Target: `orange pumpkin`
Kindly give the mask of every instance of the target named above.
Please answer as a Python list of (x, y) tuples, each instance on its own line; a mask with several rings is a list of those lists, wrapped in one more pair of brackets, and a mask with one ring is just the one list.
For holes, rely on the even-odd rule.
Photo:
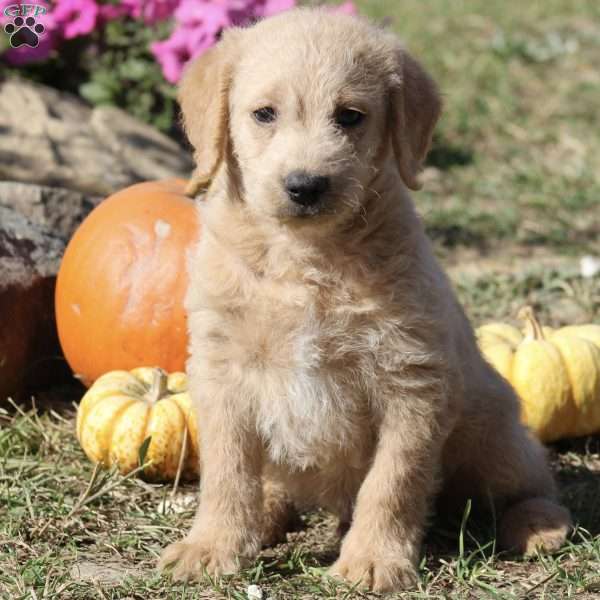
[(130, 370), (141, 365), (152, 365), (170, 372), (184, 370), (187, 353), (187, 332), (183, 299), (188, 280), (186, 268), (187, 254), (199, 231), (194, 202), (184, 195), (185, 180), (166, 180), (136, 184), (112, 195), (94, 209), (77, 230), (68, 245), (58, 274), (56, 288), (56, 318), (59, 337), (64, 354), (73, 371), (88, 385), (104, 373), (114, 370)]

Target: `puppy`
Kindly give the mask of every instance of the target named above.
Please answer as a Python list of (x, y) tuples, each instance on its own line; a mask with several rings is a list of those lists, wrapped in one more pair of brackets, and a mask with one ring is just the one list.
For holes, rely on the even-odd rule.
[(264, 21), (250, 28), (227, 31), (218, 45), (189, 66), (181, 85), (180, 98), (187, 133), (194, 147), (197, 164), (192, 191), (208, 188), (198, 201), (202, 236), (189, 265), (191, 279), (187, 300), (190, 338), (189, 381), (201, 431), (202, 478), (198, 513), (187, 537), (165, 549), (160, 564), (172, 566), (175, 579), (234, 572), (256, 556), (261, 547), (283, 533), (292, 507), (320, 506), (336, 514), (347, 531), (331, 573), (380, 592), (414, 585), (427, 512), (439, 491), (446, 504), (463, 507), (467, 498), (480, 499), (500, 516), (498, 540), (502, 547), (526, 553), (559, 548), (571, 527), (569, 513), (555, 502), (555, 488), (542, 448), (519, 423), (517, 398), (509, 385), (482, 359), (471, 328), (433, 253), (406, 189), (419, 189), (418, 176), (442, 107), (435, 83), (394, 37), (357, 18), (303, 8)]

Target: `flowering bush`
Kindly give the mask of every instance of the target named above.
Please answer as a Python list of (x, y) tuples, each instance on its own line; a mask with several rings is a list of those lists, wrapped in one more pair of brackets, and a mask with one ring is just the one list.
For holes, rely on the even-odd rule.
[(163, 42), (156, 42), (151, 45), (151, 51), (162, 66), (164, 75), (167, 80), (174, 83), (179, 79), (183, 66), (190, 58), (200, 54), (215, 43), (222, 30), (229, 26), (245, 24), (253, 20), (292, 8), (295, 4), (295, 0), (235, 0), (227, 2), (204, 0), (180, 0), (174, 12), (176, 26), (171, 36)]
[[(172, 84), (177, 82), (187, 61), (203, 52), (216, 43), (223, 29), (232, 26), (242, 26), (264, 17), (292, 8), (297, 0), (56, 0), (51, 4), (46, 0), (31, 0), (44, 9), (16, 0), (0, 0), (0, 30), (17, 16), (32, 16), (45, 28), (36, 47), (25, 45), (10, 48), (8, 35), (0, 34), (0, 59), (18, 73), (62, 89), (78, 92), (92, 103), (111, 103), (123, 106), (138, 116), (164, 129), (171, 127), (174, 105)], [(333, 9), (349, 13), (357, 12), (352, 1), (347, 1)]]

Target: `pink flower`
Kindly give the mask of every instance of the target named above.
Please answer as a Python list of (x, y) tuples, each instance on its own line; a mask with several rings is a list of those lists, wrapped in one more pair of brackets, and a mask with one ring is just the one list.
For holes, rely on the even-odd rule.
[(332, 6), (331, 9), (335, 12), (351, 15), (358, 15), (358, 10), (352, 0), (348, 0), (337, 6)]
[(99, 8), (94, 0), (58, 0), (52, 14), (62, 34), (65, 39), (70, 39), (88, 34), (95, 29), (99, 13)]
[(153, 24), (171, 17), (179, 4), (179, 0), (122, 0), (120, 5), (126, 8), (127, 14), (136, 19), (141, 19), (147, 24)]
[(258, 2), (259, 6), (256, 7), (257, 14), (261, 17), (265, 17), (273, 15), (294, 8), (296, 4), (296, 0), (263, 0), (263, 2)]
[(209, 34), (217, 34), (226, 27), (231, 25), (230, 11), (233, 8), (222, 2), (213, 2), (205, 0), (182, 0), (175, 12), (175, 18), (177, 23), (188, 28), (202, 28)]
[(159, 42), (155, 42), (151, 44), (151, 51), (161, 66), (165, 79), (171, 83), (176, 83), (180, 78), (185, 64), (192, 58), (202, 53), (215, 44), (215, 38), (201, 28), (178, 27), (170, 37), (163, 41)]
[(114, 20), (122, 18), (130, 15), (130, 7), (122, 3), (120, 4), (103, 4), (99, 5), (99, 9), (98, 20), (101, 22), (105, 22)]
[(183, 29), (178, 29), (170, 37), (163, 41), (155, 42), (150, 45), (150, 49), (155, 58), (162, 68), (163, 75), (168, 82), (172, 83), (176, 83), (180, 78), (185, 61), (189, 59), (187, 44), (188, 33)]
[(151, 44), (151, 51), (161, 65), (165, 78), (172, 83), (178, 82), (185, 65), (189, 60), (201, 54), (217, 42), (222, 31), (229, 26), (245, 25), (255, 20), (295, 7), (295, 0), (181, 0), (174, 14), (176, 27), (170, 37), (165, 40)]
[[(161, 65), (165, 79), (173, 84), (179, 80), (185, 64), (192, 58), (199, 55), (215, 44), (222, 30), (233, 23), (230, 15), (231, 3), (205, 0), (182, 0), (175, 12), (176, 27), (170, 37), (163, 41), (151, 44), (151, 51)], [(233, 3), (235, 8), (239, 8), (240, 1)]]

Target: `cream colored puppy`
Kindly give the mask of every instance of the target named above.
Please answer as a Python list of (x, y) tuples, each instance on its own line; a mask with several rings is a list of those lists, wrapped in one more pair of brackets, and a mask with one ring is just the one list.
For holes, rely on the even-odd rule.
[(192, 394), (201, 427), (202, 482), (197, 516), (188, 537), (164, 550), (162, 565), (172, 564), (177, 579), (235, 571), (284, 531), (291, 506), (321, 506), (337, 514), (348, 530), (331, 572), (381, 592), (414, 584), (427, 514), (438, 491), (462, 508), (469, 497), (492, 503), (500, 516), (499, 544), (523, 552), (560, 547), (570, 527), (569, 513), (555, 502), (555, 489), (542, 448), (519, 423), (515, 392), (481, 357), (470, 326), (434, 256), (406, 188), (418, 189), (418, 177), (441, 108), (436, 84), (392, 36), (357, 18), (302, 8), (268, 20), (248, 29), (227, 31), (221, 42), (189, 67), (182, 83), (180, 96), (187, 132), (196, 152), (195, 188), (209, 187), (198, 200), (202, 237), (190, 264), (191, 283), (187, 299), (192, 354), (188, 364)]

